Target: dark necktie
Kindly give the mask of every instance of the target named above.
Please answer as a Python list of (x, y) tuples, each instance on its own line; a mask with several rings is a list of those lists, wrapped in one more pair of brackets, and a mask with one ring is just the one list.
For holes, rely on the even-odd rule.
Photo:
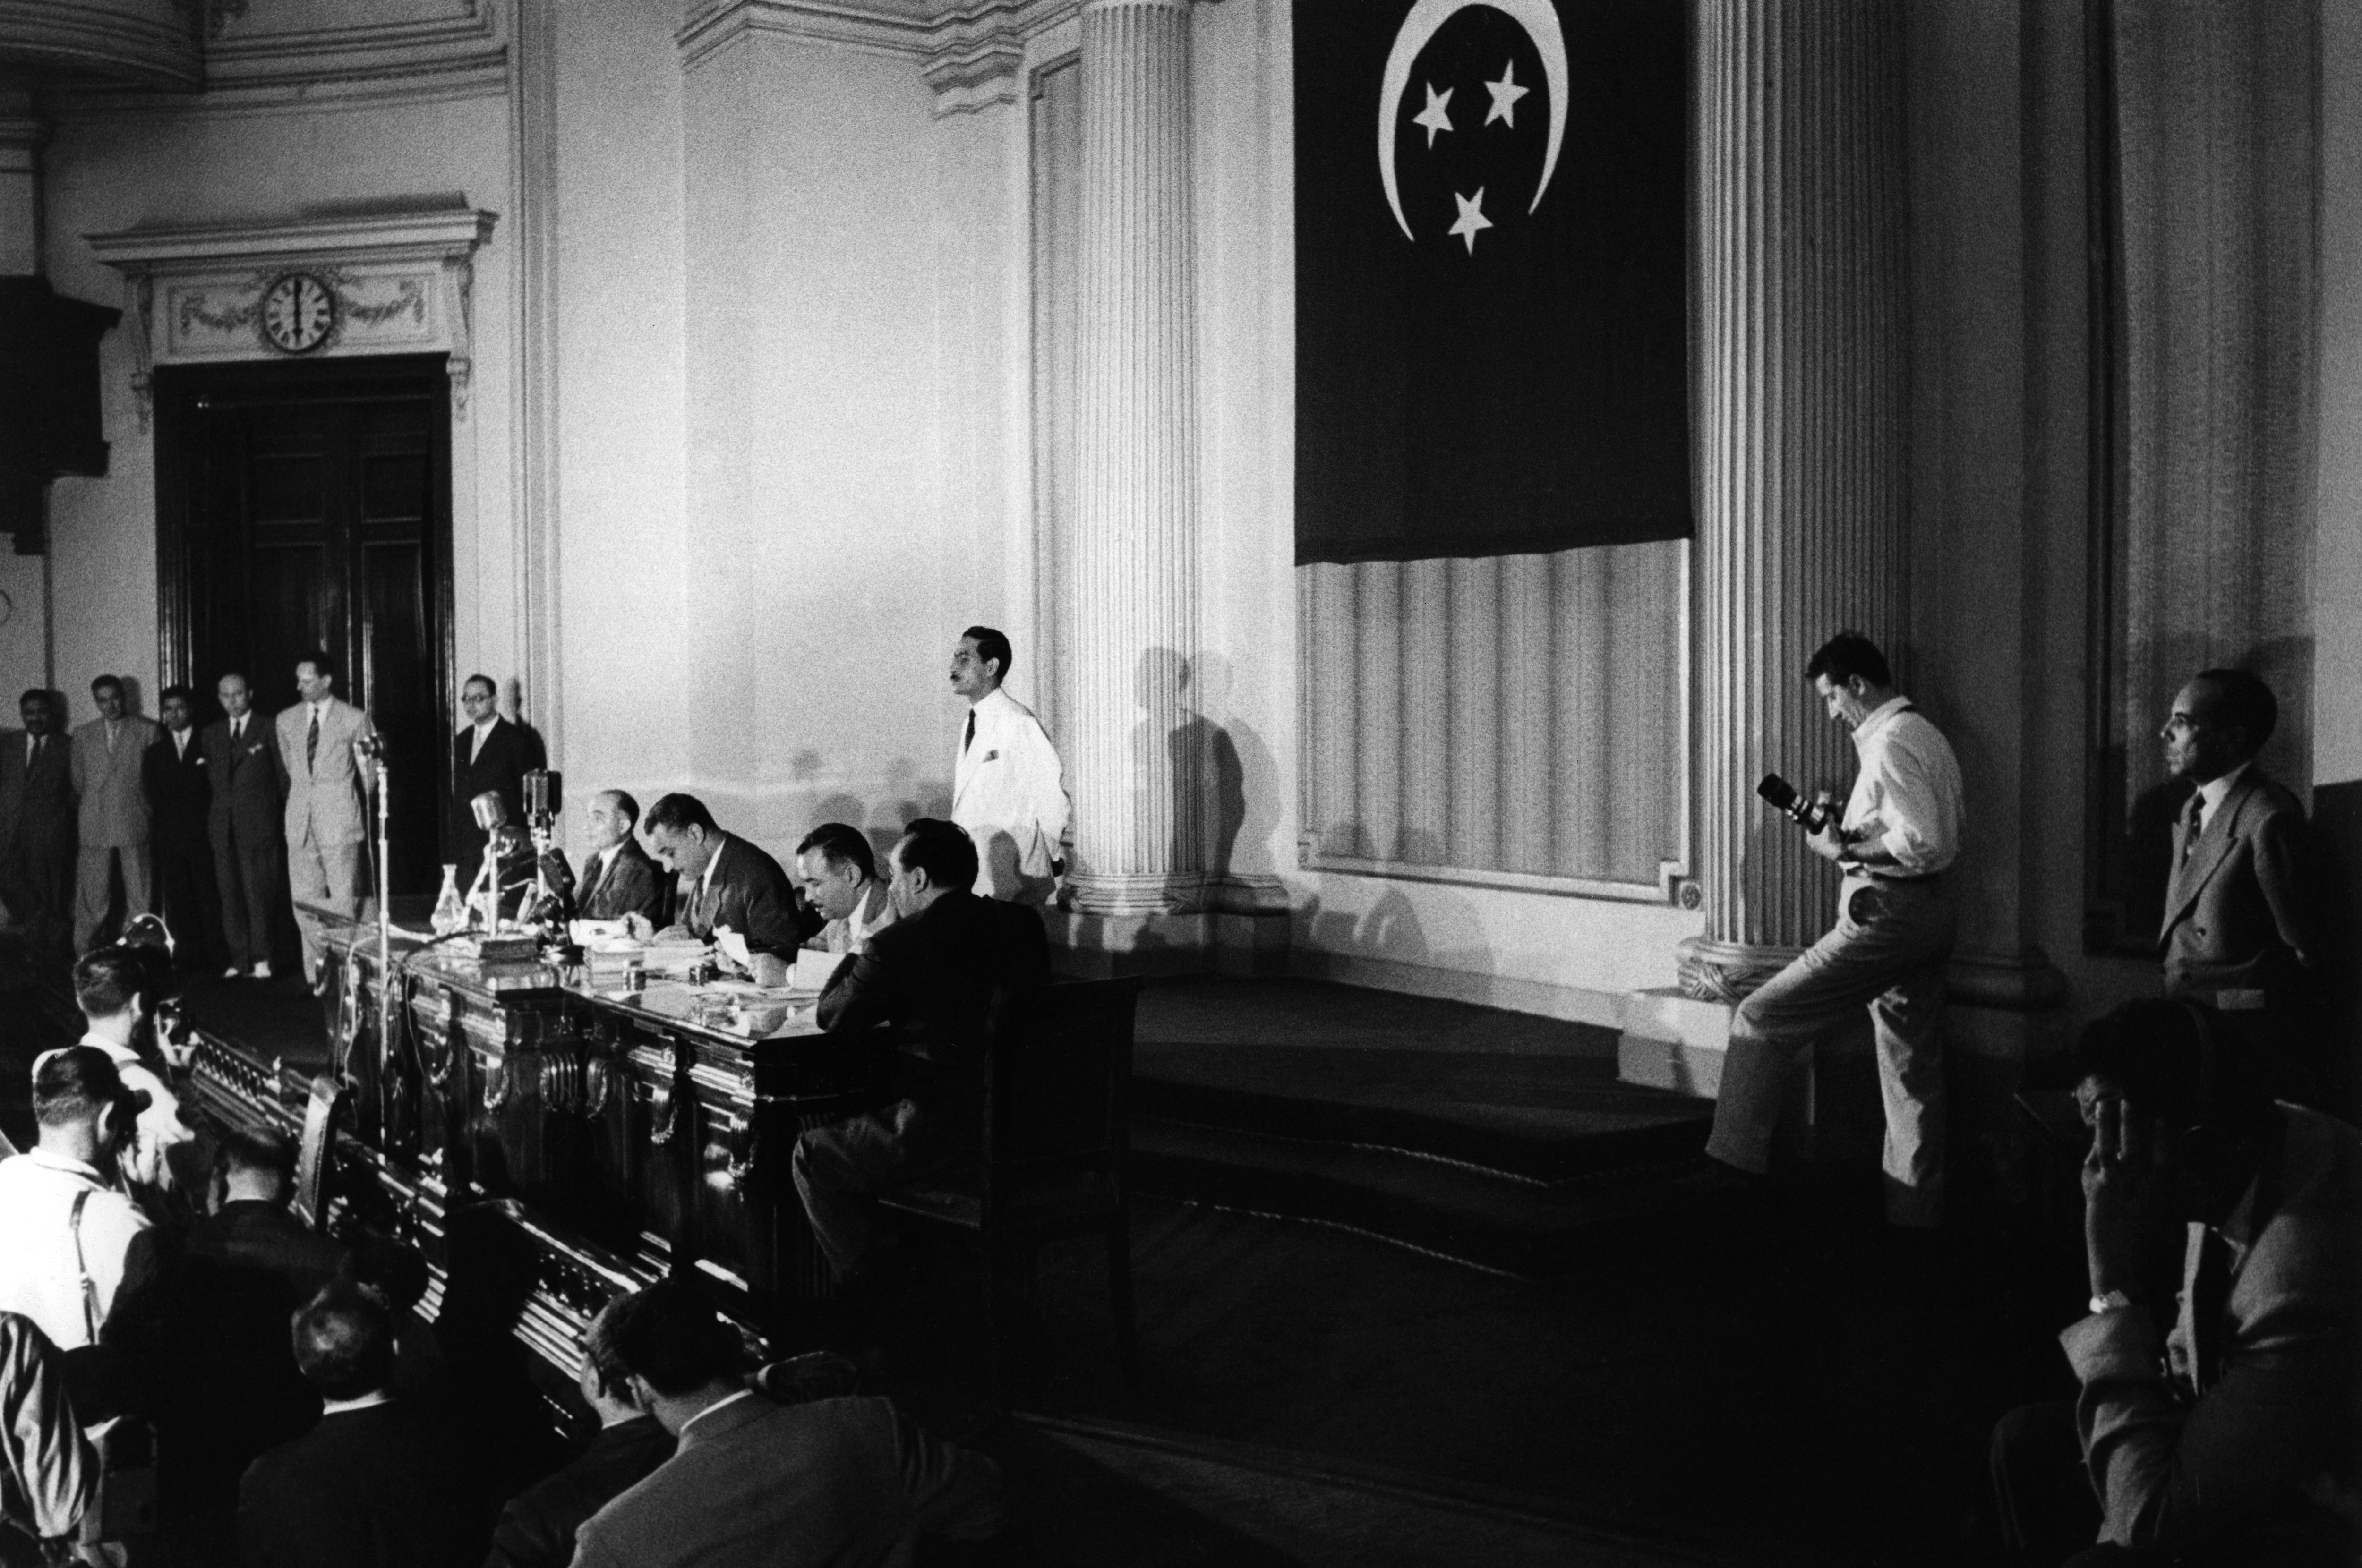
[(973, 707), (966, 718), (962, 750), (964, 755), (972, 744), (975, 736), (976, 723)]
[(2193, 851), (2202, 831), (2203, 795), (2193, 792), (2185, 807), (2183, 814), (2183, 827), (2182, 857), (2185, 861)]
[(307, 772), (315, 771), (319, 734), (319, 719), (318, 711), (315, 706), (312, 711), (307, 733), (306, 752)]

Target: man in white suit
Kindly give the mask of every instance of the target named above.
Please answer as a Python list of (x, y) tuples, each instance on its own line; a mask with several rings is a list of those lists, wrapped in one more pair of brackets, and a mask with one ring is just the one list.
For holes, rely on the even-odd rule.
[(977, 894), (1045, 908), (1065, 867), (1065, 840), (1071, 807), (1058, 755), (1033, 712), (1001, 690), (1013, 656), (1006, 635), (988, 626), (971, 626), (964, 633), (951, 660), (951, 688), (971, 704), (956, 758), (952, 820), (967, 833), (977, 846), (980, 868), (973, 889)]
[(79, 856), (73, 938), (76, 954), (88, 951), (110, 911), (113, 878), (118, 867), (124, 892), (124, 921), (153, 909), (150, 876), (150, 809), (143, 785), (142, 765), (145, 752), (160, 732), (152, 721), (128, 713), (121, 679), (111, 674), (98, 676), (92, 688), (98, 716), (74, 731), (71, 757), (72, 780), (78, 803)]
[(322, 907), (350, 918), (359, 916), (367, 857), (368, 820), (362, 765), (354, 744), (375, 732), (367, 713), (333, 695), (337, 667), (326, 653), (313, 653), (297, 663), (296, 683), (301, 701), (277, 715), (276, 729), (284, 777), (290, 781), (284, 812), (290, 889), (302, 937), (306, 977), (316, 987), (324, 944), (319, 921), (305, 906)]

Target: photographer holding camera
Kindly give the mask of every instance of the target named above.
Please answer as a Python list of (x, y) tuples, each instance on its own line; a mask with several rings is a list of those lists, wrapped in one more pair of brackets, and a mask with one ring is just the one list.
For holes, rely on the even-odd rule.
[(1872, 1018), (1886, 1126), (1883, 1163), (1888, 1220), (1895, 1225), (1924, 1230), (1942, 1223), (1944, 1083), (1937, 1032), (1945, 995), (1944, 967), (1953, 945), (1956, 911), (1941, 876), (1959, 853), (1963, 787), (1954, 753), (1939, 731), (1895, 690), (1889, 664), (1875, 645), (1856, 632), (1841, 632), (1814, 653), (1805, 670), (1832, 721), (1849, 728), (1861, 765), (1841, 818), (1812, 830), (1809, 845), (1842, 870), (1837, 926), (1742, 1001), (1734, 1019), (1705, 1168), (1681, 1184), (1690, 1191), (1714, 1191), (1750, 1186), (1768, 1171), (1788, 1072), (1805, 1047), (1868, 1004)]

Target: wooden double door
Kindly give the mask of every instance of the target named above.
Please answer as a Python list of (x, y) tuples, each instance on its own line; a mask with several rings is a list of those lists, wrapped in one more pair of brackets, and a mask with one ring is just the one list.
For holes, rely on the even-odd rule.
[(193, 687), (202, 723), (220, 715), (214, 689), (226, 672), (247, 676), (258, 714), (273, 715), (295, 703), (294, 666), (310, 651), (325, 650), (339, 663), (337, 694), (366, 708), (387, 741), (392, 774), (391, 893), (432, 894), (439, 884), (453, 685), (448, 388), (441, 356), (162, 369), (156, 376), (160, 653), (166, 680)]

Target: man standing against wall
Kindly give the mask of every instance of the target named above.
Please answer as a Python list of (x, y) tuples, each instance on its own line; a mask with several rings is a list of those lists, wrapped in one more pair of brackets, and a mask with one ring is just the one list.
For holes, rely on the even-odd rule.
[(270, 947), (276, 903), (286, 885), (282, 811), (289, 782), (261, 718), (251, 712), (251, 691), (242, 673), (223, 675), (215, 690), (226, 716), (204, 729), (203, 743), (212, 789), (208, 826), (222, 904), (222, 922), (228, 950), (227, 978), (249, 969), (256, 979), (270, 979)]
[(469, 723), (454, 735), (447, 844), (458, 867), (460, 887), (471, 885), (480, 868), (488, 835), (475, 822), (470, 803), (478, 794), (497, 792), (507, 808), (509, 822), (524, 823), (523, 786), (524, 774), (546, 764), (538, 734), (499, 715), (494, 682), (487, 676), (476, 673), (464, 681), (459, 700)]
[(36, 948), (58, 952), (68, 939), (76, 859), (76, 817), (68, 740), (59, 733), (50, 693), (36, 690), (24, 692), (20, 704), (24, 732), (0, 736), (0, 897)]
[(355, 743), (376, 733), (367, 713), (333, 695), (337, 668), (323, 651), (306, 656), (295, 668), (300, 702), (279, 714), (276, 724), (281, 769), (290, 781), (284, 813), (290, 889), (303, 942), (306, 981), (317, 987), (324, 944), (321, 924), (307, 904), (353, 919), (359, 915), (366, 860), (367, 818), (364, 786)]
[(2174, 827), (2170, 874), (2160, 938), (2166, 994), (2213, 1006), (2261, 1061), (2267, 1082), (2282, 1097), (2314, 1100), (2323, 1088), (2303, 991), (2319, 942), (2304, 845), (2307, 821), (2297, 797), (2261, 771), (2254, 759), (2277, 727), (2278, 701), (2267, 683), (2246, 670), (2211, 669), (2200, 673), (2179, 691), (2161, 735), (2169, 769), (2195, 787)]
[(143, 784), (151, 812), (155, 884), (162, 913), (180, 942), (180, 958), (204, 971), (220, 962), (222, 944), (217, 925), (219, 908), (208, 830), (212, 790), (209, 767), (193, 723), (193, 697), (186, 687), (175, 685), (165, 689), (160, 702), (164, 732), (149, 745), (143, 763)]
[(1071, 809), (1059, 756), (1034, 713), (1002, 690), (1013, 656), (1006, 635), (988, 626), (970, 626), (963, 635), (951, 659), (951, 689), (970, 703), (956, 757), (952, 819), (975, 840), (980, 866), (975, 890), (978, 894), (1045, 908), (1065, 867), (1064, 839)]
[(99, 715), (75, 731), (72, 755), (72, 786), (79, 803), (79, 845), (74, 942), (76, 954), (88, 950), (110, 911), (113, 879), (118, 872), (124, 889), (124, 920), (152, 910), (149, 845), (151, 820), (142, 779), (143, 757), (159, 733), (154, 722), (127, 713), (123, 682), (112, 674), (94, 679), (91, 689)]
[(1837, 927), (1742, 1001), (1733, 1021), (1705, 1170), (1683, 1184), (1698, 1191), (1747, 1185), (1768, 1171), (1787, 1074), (1805, 1047), (1870, 1006), (1887, 1127), (1883, 1164), (1889, 1221), (1908, 1228), (1934, 1228), (1942, 1220), (1944, 1099), (1938, 1030), (1945, 995), (1944, 966), (1954, 944), (1955, 910), (1942, 875), (1959, 853), (1962, 823), (1962, 783), (1956, 758), (1941, 733), (1896, 691), (1886, 657), (1866, 636), (1845, 631), (1816, 651), (1805, 670), (1831, 720), (1849, 728), (1861, 765), (1842, 817), (1814, 833), (1809, 845), (1842, 871)]

